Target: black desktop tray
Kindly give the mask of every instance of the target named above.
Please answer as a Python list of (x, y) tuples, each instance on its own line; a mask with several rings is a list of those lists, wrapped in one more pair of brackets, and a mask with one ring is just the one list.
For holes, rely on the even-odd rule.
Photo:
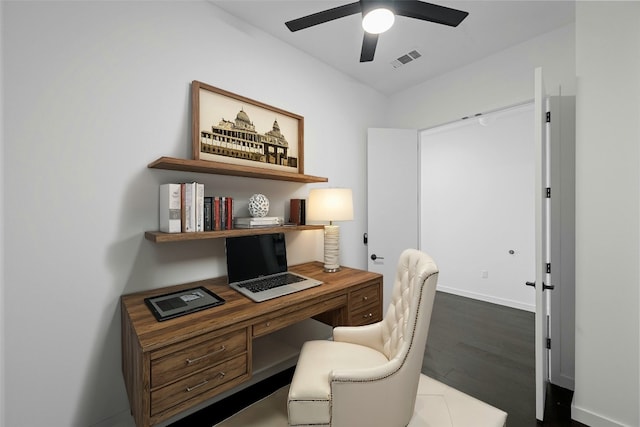
[(158, 321), (163, 321), (207, 309), (224, 304), (225, 300), (209, 290), (203, 287), (197, 287), (144, 299), (145, 303)]

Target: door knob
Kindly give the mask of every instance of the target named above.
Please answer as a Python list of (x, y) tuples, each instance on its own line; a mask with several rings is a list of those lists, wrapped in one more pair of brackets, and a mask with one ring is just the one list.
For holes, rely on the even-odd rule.
[(370, 256), (371, 260), (375, 261), (375, 260), (379, 259), (381, 260), (385, 258), (383, 257), (378, 256), (375, 254), (373, 254)]
[[(546, 290), (552, 290), (556, 287), (553, 285), (546, 285), (543, 281), (543, 291)], [(535, 282), (526, 282), (525, 285), (527, 286), (531, 286), (535, 288)]]

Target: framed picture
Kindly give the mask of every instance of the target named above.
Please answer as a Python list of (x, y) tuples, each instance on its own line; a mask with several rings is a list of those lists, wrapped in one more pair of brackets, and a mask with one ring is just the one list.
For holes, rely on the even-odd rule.
[(192, 81), (192, 139), (194, 159), (218, 162), (304, 174), (304, 169), (304, 120), (302, 116), (214, 87), (198, 81)]

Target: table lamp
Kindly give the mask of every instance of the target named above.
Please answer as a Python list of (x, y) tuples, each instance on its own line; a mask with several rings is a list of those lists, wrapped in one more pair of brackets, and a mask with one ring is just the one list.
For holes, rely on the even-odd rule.
[(307, 220), (314, 221), (329, 221), (329, 225), (324, 225), (324, 272), (335, 272), (340, 270), (339, 259), (339, 226), (333, 225), (333, 221), (353, 220), (353, 211), (352, 190), (343, 188), (322, 188), (320, 189), (311, 189), (309, 196), (309, 200), (307, 208)]

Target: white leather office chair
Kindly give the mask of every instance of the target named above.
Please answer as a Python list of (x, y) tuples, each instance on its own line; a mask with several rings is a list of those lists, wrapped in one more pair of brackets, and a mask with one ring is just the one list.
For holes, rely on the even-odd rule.
[(289, 391), (287, 409), (290, 426), (373, 427), (403, 427), (408, 425), (413, 414), (417, 391), (435, 294), (438, 274), (438, 268), (430, 256), (417, 250), (407, 249), (402, 253), (398, 264), (391, 302), (383, 320), (374, 324), (358, 327), (336, 327), (333, 332), (333, 341), (307, 341), (303, 346)]

